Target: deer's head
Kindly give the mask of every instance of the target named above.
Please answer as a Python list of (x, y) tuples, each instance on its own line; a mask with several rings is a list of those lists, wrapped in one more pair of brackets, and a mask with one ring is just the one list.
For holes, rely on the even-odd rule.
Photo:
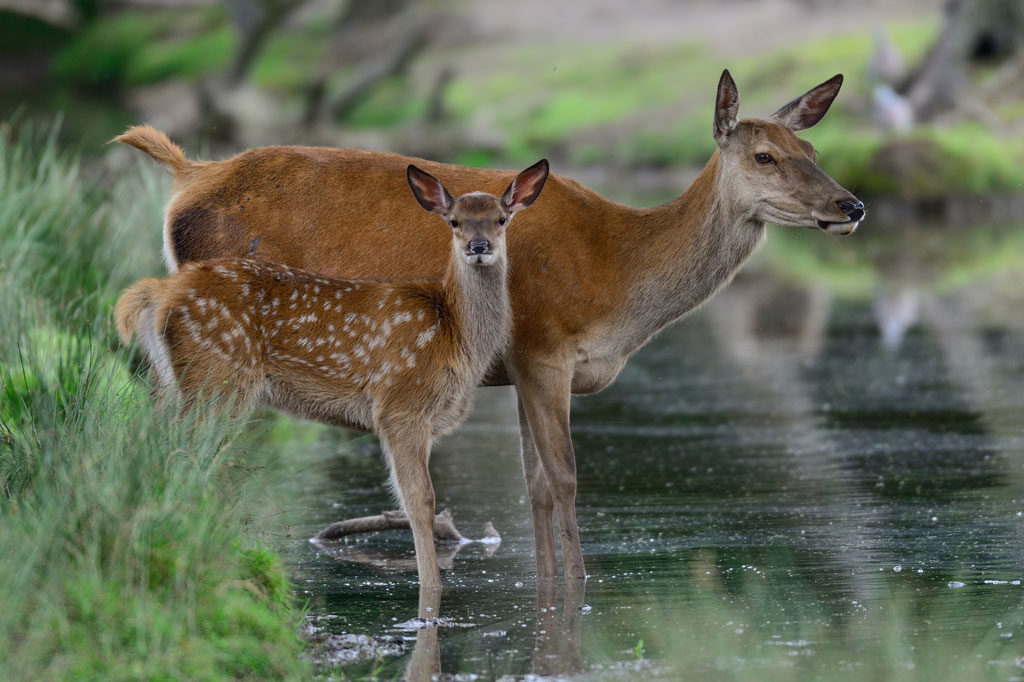
[(513, 180), (501, 197), (481, 192), (471, 192), (454, 199), (437, 179), (413, 165), (407, 167), (407, 178), (414, 195), (422, 207), (442, 217), (451, 227), (456, 249), (460, 250), (470, 264), (481, 266), (489, 265), (505, 255), (505, 231), (513, 216), (536, 201), (548, 177), (549, 167), (547, 159), (542, 160), (523, 171)]
[(758, 220), (786, 225), (818, 228), (833, 234), (847, 235), (852, 233), (866, 214), (863, 203), (818, 167), (815, 162), (816, 152), (812, 144), (794, 134), (815, 125), (825, 114), (838, 93), (843, 80), (842, 75), (837, 75), (790, 102), (766, 119), (738, 119), (739, 95), (735, 84), (727, 69), (722, 75), (718, 86), (714, 127), (714, 136), (720, 149), (722, 167), (720, 181), (728, 184), (727, 191)]

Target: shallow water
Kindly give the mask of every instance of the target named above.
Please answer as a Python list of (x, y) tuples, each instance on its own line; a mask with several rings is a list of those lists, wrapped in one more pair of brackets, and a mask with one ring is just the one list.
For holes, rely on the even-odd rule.
[(579, 470), (578, 514), (589, 577), (584, 591), (536, 584), (529, 513), (520, 468), (512, 389), (482, 389), (471, 422), (435, 447), (431, 466), (440, 508), (451, 507), (462, 534), (479, 538), (481, 523), (491, 520), (503, 536), (498, 548), (472, 544), (449, 551), (441, 608), (447, 627), (416, 632), (398, 627), (416, 613), (417, 592), (411, 533), (391, 530), (328, 548), (307, 540), (329, 522), (394, 508), (382, 484), (386, 477), (374, 439), (310, 444), (295, 456), (299, 471), (273, 497), (291, 525), (282, 544), (301, 594), (309, 600), (311, 622), (329, 632), (367, 634), (404, 644), (406, 652), (352, 665), (345, 674), (395, 678), (438, 637), (442, 672), (476, 674), (480, 678), (581, 672), (580, 679), (678, 678), (682, 674), (725, 679), (852, 676), (883, 679), (899, 672), (925, 677), (935, 670), (995, 679), (1024, 679), (1024, 426), (1024, 288), (1020, 287), (1020, 228), (873, 227), (869, 222), (855, 238), (841, 242), (821, 235), (772, 232), (773, 248), (699, 313), (664, 332), (632, 359), (612, 389), (573, 402), (573, 434)]

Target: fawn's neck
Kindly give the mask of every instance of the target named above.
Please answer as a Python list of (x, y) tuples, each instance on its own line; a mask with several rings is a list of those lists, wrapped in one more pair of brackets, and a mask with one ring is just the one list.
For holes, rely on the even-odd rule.
[(455, 316), (455, 325), (462, 342), (461, 346), (468, 362), (473, 369), (474, 380), (478, 383), (489, 365), (492, 358), (508, 344), (511, 334), (512, 318), (507, 279), (507, 260), (503, 250), (497, 261), (487, 266), (471, 265), (458, 249), (454, 249), (442, 283), (447, 301)]

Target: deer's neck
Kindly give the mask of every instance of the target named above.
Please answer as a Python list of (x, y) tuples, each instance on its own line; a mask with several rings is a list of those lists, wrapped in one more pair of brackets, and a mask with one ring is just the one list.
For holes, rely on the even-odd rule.
[(694, 310), (729, 282), (764, 239), (765, 223), (741, 209), (735, 198), (742, 188), (732, 187), (723, 173), (718, 150), (687, 191), (668, 204), (638, 212), (632, 227), (634, 234), (627, 240), (636, 248), (624, 249), (624, 266), (632, 285), (627, 295), (627, 315), (630, 324), (620, 326), (628, 338), (623, 339), (623, 351), (632, 352), (662, 328)]
[(455, 317), (457, 333), (461, 341), (462, 354), (475, 384), (479, 383), (495, 354), (504, 349), (511, 337), (512, 317), (507, 278), (507, 259), (503, 256), (489, 266), (476, 266), (469, 264), (461, 254), (452, 254), (443, 283), (447, 301)]

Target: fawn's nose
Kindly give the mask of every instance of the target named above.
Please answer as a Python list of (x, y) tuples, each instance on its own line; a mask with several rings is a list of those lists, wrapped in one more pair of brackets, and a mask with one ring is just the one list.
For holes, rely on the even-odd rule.
[(471, 253), (477, 255), (485, 254), (491, 250), (491, 246), (489, 240), (473, 240), (469, 242), (468, 248)]
[(864, 203), (854, 198), (852, 199), (844, 199), (835, 201), (837, 206), (851, 221), (859, 221), (865, 216)]

